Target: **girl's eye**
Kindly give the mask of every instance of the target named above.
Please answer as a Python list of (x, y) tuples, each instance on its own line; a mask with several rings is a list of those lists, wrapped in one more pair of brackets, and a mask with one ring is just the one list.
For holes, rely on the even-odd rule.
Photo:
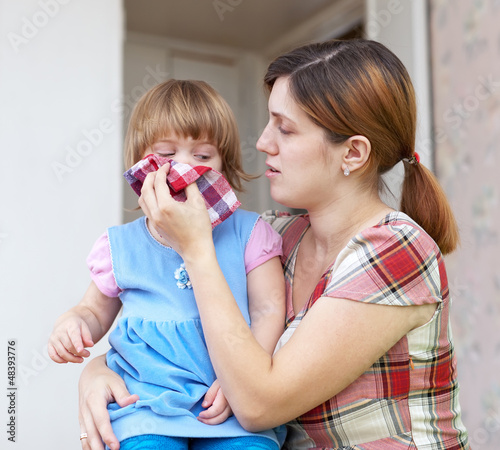
[(200, 155), (195, 155), (197, 159), (199, 159), (205, 161), (210, 159), (210, 156), (208, 155), (204, 155), (198, 154)]
[(157, 155), (163, 157), (168, 157), (176, 155), (174, 151), (156, 151)]
[(278, 129), (280, 133), (284, 135), (288, 135), (292, 133), (291, 132), (287, 130), (286, 130), (280, 126), (278, 126)]

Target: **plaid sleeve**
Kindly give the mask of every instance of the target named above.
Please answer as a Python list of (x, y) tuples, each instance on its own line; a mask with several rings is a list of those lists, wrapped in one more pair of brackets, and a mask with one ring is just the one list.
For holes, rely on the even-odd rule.
[(442, 280), (440, 269), (442, 257), (434, 241), (422, 230), (409, 223), (383, 224), (366, 230), (351, 240), (347, 246), (339, 255), (333, 267), (323, 295), (333, 297), (387, 305), (417, 305), (442, 302)]

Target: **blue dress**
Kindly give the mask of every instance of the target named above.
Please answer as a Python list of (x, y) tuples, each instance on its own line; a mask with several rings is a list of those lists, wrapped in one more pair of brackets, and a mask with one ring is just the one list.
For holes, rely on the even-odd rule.
[[(119, 288), (124, 291), (119, 295), (123, 305), (123, 312), (109, 338), (112, 347), (107, 356), (107, 365), (124, 379), (130, 393), (139, 395), (140, 401), (123, 408), (114, 402), (108, 406), (114, 432), (120, 441), (135, 436), (146, 434), (186, 437), (216, 437), (265, 436), (277, 442), (275, 431), (269, 430), (259, 433), (251, 433), (243, 429), (233, 415), (220, 425), (206, 425), (197, 420), (205, 393), (216, 378), (209, 356), (193, 291), (188, 285), (188, 275), (182, 268), (183, 260), (173, 249), (164, 246), (151, 237), (143, 217), (128, 224), (110, 228), (108, 232), (114, 277)], [(219, 264), (246, 321), (250, 324), (244, 255), (246, 246), (259, 215), (242, 210), (238, 210), (213, 230), (213, 238)]]

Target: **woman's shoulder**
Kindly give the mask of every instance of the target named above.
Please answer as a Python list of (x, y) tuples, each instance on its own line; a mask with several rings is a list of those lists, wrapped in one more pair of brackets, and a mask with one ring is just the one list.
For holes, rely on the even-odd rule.
[(399, 211), (393, 211), (385, 216), (376, 226), (366, 229), (353, 239), (355, 241), (362, 241), (368, 243), (372, 249), (395, 245), (396, 241), (400, 246), (407, 247), (413, 247), (417, 248), (419, 253), (426, 254), (434, 254), (439, 255), (440, 251), (437, 245), (422, 227), (406, 214)]
[(346, 298), (365, 302), (392, 305), (415, 305), (442, 301), (442, 292), (447, 283), (441, 254), (436, 244), (422, 228), (406, 214), (399, 212), (392, 212), (374, 226), (364, 230), (353, 238), (338, 256), (332, 269), (330, 281), (325, 291), (327, 296)]

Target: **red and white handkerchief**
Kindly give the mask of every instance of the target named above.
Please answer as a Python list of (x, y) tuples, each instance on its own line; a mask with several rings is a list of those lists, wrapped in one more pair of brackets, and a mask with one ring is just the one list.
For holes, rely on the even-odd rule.
[(169, 186), (172, 197), (176, 200), (182, 202), (186, 201), (185, 187), (195, 181), (205, 201), (213, 228), (225, 220), (241, 205), (230, 185), (221, 173), (209, 167), (203, 166), (193, 166), (186, 164), (176, 162), (168, 158), (150, 154), (137, 163), (131, 168), (124, 173), (124, 177), (138, 195), (141, 195), (141, 189), (144, 181), (148, 173), (156, 171), (161, 166), (168, 162), (170, 163), (170, 169), (167, 178), (167, 185)]

